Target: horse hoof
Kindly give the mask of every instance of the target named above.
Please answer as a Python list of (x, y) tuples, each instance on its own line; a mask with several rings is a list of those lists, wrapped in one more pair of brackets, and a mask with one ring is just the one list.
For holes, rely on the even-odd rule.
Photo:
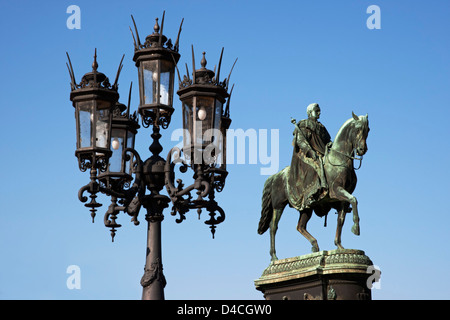
[(319, 248), (317, 244), (318, 243), (313, 243), (313, 245), (311, 249), (311, 250), (313, 253), (318, 252), (319, 252)]
[(359, 236), (360, 234), (360, 230), (359, 225), (355, 224), (356, 225), (353, 225), (351, 230), (355, 235)]

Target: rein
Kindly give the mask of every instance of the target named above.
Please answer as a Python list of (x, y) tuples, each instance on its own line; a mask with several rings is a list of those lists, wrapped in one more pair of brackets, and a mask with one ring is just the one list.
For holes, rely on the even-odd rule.
[[(355, 156), (352, 156), (352, 154), (356, 154), (356, 148), (353, 148), (353, 149), (350, 155), (348, 155), (344, 153), (334, 149), (332, 149), (329, 147), (327, 148), (326, 149), (326, 153), (324, 157), (328, 154), (329, 150), (336, 152), (352, 160), (358, 160), (360, 161), (359, 166), (358, 168), (354, 168), (355, 170), (359, 170), (360, 169), (362, 164), (363, 156), (362, 156), (359, 158)], [(328, 161), (331, 165), (336, 166), (343, 166), (338, 164), (339, 165), (333, 164), (328, 158)]]

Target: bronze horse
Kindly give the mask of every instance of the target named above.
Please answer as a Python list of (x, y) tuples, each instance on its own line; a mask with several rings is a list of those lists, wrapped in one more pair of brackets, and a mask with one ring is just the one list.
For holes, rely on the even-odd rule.
[(281, 216), (286, 205), (297, 209), (300, 213), (297, 230), (311, 242), (313, 252), (320, 251), (317, 241), (306, 229), (307, 224), (312, 215), (313, 210), (319, 217), (327, 215), (329, 210), (334, 209), (338, 211), (337, 228), (334, 242), (339, 249), (343, 249), (341, 242), (341, 235), (346, 213), (353, 211), (353, 221), (352, 232), (358, 236), (360, 232), (357, 200), (352, 194), (356, 186), (357, 180), (353, 163), (355, 151), (358, 156), (362, 157), (368, 150), (366, 142), (369, 131), (368, 116), (357, 116), (352, 112), (352, 117), (343, 124), (336, 136), (331, 148), (328, 148), (323, 160), (325, 175), (330, 189), (306, 204), (300, 205), (294, 200), (302, 197), (302, 185), (306, 185), (304, 180), (312, 179), (311, 170), (300, 158), (296, 149), (294, 140), (294, 150), (290, 166), (271, 176), (266, 180), (263, 191), (261, 217), (258, 228), (258, 233), (263, 234), (270, 226), (270, 253), (272, 261), (277, 259), (275, 247), (275, 236)]

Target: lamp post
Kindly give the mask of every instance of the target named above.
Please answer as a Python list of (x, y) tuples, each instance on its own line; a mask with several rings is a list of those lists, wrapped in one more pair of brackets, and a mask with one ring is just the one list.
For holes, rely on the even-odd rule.
[[(122, 67), (121, 60), (113, 86), (104, 74), (98, 72), (97, 55), (95, 50), (93, 69), (83, 77), (80, 83), (76, 82), (71, 62), (68, 54), (68, 67), (71, 80), (71, 91), (70, 98), (74, 105), (77, 130), (77, 147), (76, 154), (81, 172), (90, 169), (90, 182), (81, 188), (78, 197), (90, 210), (93, 221), (100, 203), (96, 202), (97, 193), (101, 192), (112, 198), (104, 217), (105, 226), (111, 229), (112, 242), (120, 225), (116, 221), (119, 213), (124, 212), (131, 216), (135, 225), (139, 225), (138, 214), (142, 207), (146, 210), (147, 232), (146, 262), (141, 283), (143, 290), (142, 299), (163, 300), (166, 281), (163, 273), (161, 245), (161, 223), (164, 218), (163, 211), (172, 202), (172, 215), (180, 214), (176, 222), (181, 223), (190, 209), (196, 209), (199, 217), (203, 209), (209, 211), (209, 219), (204, 223), (210, 226), (214, 238), (216, 226), (225, 220), (225, 213), (215, 199), (215, 191), (222, 191), (227, 175), (225, 150), (227, 130), (230, 124), (229, 105), (232, 89), (228, 92), (230, 76), (220, 82), (220, 73), (223, 49), (221, 55), (217, 72), (206, 69), (206, 60), (204, 52), (200, 69), (195, 68), (194, 50), (192, 46), (192, 79), (186, 63), (187, 74), (182, 81), (177, 65), (180, 58), (179, 44), (182, 22), (175, 43), (163, 35), (164, 13), (160, 25), (157, 17), (153, 32), (141, 43), (135, 21), (132, 15), (135, 33), (131, 31), (134, 42), (134, 61), (138, 70), (139, 90), (140, 97), (138, 111), (130, 115), (131, 85), (127, 106), (118, 102), (118, 80)], [(161, 128), (168, 129), (174, 109), (173, 98), (175, 71), (178, 75), (179, 85), (178, 94), (182, 103), (184, 141), (182, 149), (172, 148), (165, 159), (159, 156), (163, 149), (159, 141)], [(138, 117), (140, 117), (144, 128), (152, 127), (150, 151), (152, 155), (143, 161), (134, 146), (135, 137), (139, 128)], [(175, 180), (175, 167), (178, 163), (181, 173), (192, 168), (194, 182), (185, 188), (180, 179)], [(165, 185), (168, 196), (160, 193)], [(85, 191), (90, 194), (91, 201), (84, 195)]]

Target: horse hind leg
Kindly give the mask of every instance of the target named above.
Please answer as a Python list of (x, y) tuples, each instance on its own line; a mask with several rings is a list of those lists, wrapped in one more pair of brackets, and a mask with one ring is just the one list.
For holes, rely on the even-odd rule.
[(344, 248), (341, 244), (341, 240), (342, 228), (344, 224), (345, 220), (346, 212), (344, 207), (342, 206), (338, 212), (337, 224), (335, 240), (334, 242), (338, 249), (344, 249)]
[(307, 224), (312, 215), (312, 211), (313, 210), (310, 209), (300, 212), (300, 216), (299, 221), (297, 226), (297, 230), (311, 243), (312, 247), (312, 252), (317, 252), (319, 251), (319, 247), (317, 241), (306, 229)]
[(284, 209), (273, 209), (273, 213), (272, 218), (270, 225), (270, 249), (271, 261), (279, 260), (278, 259), (277, 255), (276, 257), (275, 241), (275, 237), (278, 227), (278, 223), (281, 217), (283, 210)]

